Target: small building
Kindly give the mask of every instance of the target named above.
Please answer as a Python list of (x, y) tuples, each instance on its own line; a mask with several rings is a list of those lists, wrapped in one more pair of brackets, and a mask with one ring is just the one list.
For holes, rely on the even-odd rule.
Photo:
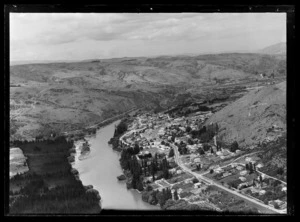
[(260, 163), (256, 165), (256, 168), (262, 168), (264, 166), (262, 165), (264, 164)]
[(247, 162), (252, 162), (252, 159), (250, 157), (246, 157), (245, 160)]
[(222, 174), (224, 175), (221, 177), (226, 177), (231, 175), (231, 173), (230, 172), (226, 172)]
[(236, 169), (240, 171), (244, 169), (243, 168), (242, 166), (237, 166)]
[(243, 182), (247, 181), (246, 180), (246, 178), (244, 177), (239, 177), (239, 179)]
[(267, 192), (264, 190), (260, 190), (259, 193), (259, 195), (263, 195)]
[(243, 170), (245, 171), (241, 171), (240, 174), (242, 176), (246, 175), (247, 174), (247, 170)]

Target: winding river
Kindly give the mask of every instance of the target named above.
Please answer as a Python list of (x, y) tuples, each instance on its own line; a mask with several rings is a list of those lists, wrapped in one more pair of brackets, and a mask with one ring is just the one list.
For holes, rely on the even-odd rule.
[(136, 210), (160, 210), (159, 206), (154, 206), (142, 201), (141, 194), (134, 190), (127, 190), (125, 181), (118, 181), (117, 177), (123, 173), (119, 163), (120, 153), (116, 151), (114, 151), (108, 143), (109, 139), (113, 136), (114, 130), (114, 126), (120, 122), (120, 119), (98, 130), (95, 136), (86, 138), (90, 145), (91, 152), (87, 157), (81, 160), (78, 159), (80, 152), (77, 152), (73, 167), (79, 171), (79, 176), (84, 186), (85, 185), (93, 185), (95, 189), (99, 191), (101, 198), (101, 205), (102, 209)]

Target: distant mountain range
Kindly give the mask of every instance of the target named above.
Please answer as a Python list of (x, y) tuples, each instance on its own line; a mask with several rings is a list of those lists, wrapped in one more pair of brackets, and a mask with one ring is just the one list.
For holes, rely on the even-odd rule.
[[(148, 58), (155, 58), (163, 56), (168, 56), (172, 57), (177, 56), (193, 56), (202, 55), (213, 54), (234, 53), (257, 53), (261, 54), (278, 55), (285, 55), (286, 53), (286, 44), (285, 42), (281, 42), (264, 48), (256, 51), (238, 50), (232, 50), (216, 52), (212, 52), (194, 53), (186, 53), (175, 55), (168, 55), (152, 56), (148, 56)], [(95, 60), (100, 60), (98, 59), (85, 59), (83, 60), (30, 60), (14, 61), (10, 61), (11, 66), (15, 65), (30, 64), (39, 64), (58, 63), (62, 63), (83, 62), (87, 62)], [(140, 58), (142, 57), (125, 57), (129, 59)], [(110, 58), (113, 59), (122, 59), (120, 58)]]
[(280, 42), (282, 43), (278, 43), (264, 48), (258, 51), (258, 53), (267, 54), (273, 55), (286, 54), (286, 42)]

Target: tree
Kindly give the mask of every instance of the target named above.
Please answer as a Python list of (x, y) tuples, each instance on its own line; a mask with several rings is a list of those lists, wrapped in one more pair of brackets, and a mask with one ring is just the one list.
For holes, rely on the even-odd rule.
[(259, 177), (260, 182), (261, 184), (263, 180), (261, 174)]
[(175, 190), (174, 193), (174, 200), (178, 200), (179, 198), (177, 190)]
[(212, 148), (211, 147), (211, 152), (213, 155), (214, 152)]
[(284, 173), (284, 169), (281, 167), (280, 166), (277, 170), (277, 174), (282, 175)]
[(126, 123), (123, 121), (121, 121), (116, 128), (115, 133), (116, 134), (118, 134), (114, 136), (117, 136), (123, 134), (126, 130), (127, 132), (127, 127), (128, 127)]
[(235, 141), (231, 144), (230, 151), (233, 152), (235, 152), (238, 148), (239, 150), (239, 147), (237, 141)]
[(188, 152), (188, 150), (186, 146), (185, 145), (182, 149), (182, 153), (185, 154), (189, 153)]
[(171, 141), (174, 142), (175, 140), (175, 138), (174, 134), (171, 138)]
[(249, 170), (249, 164), (247, 162), (245, 166), (246, 170)]
[(194, 143), (194, 142), (190, 137), (188, 140), (188, 144), (191, 145), (195, 144)]
[(209, 150), (210, 149), (210, 145), (206, 144), (205, 145), (204, 143), (203, 148), (205, 152)]
[(204, 148), (199, 148), (198, 151), (200, 155), (204, 155), (205, 153), (203, 149)]
[(135, 142), (134, 150), (134, 154), (138, 154), (140, 151), (139, 145), (136, 143)]
[(214, 172), (214, 170), (212, 168), (210, 171), (210, 174), (213, 174)]
[(140, 177), (137, 183), (137, 188), (139, 191), (143, 191), (144, 190), (141, 178)]
[(250, 170), (249, 174), (252, 174), (253, 172), (253, 166), (252, 162), (249, 162), (249, 172)]
[(168, 158), (169, 157), (170, 158), (174, 156), (175, 154), (174, 153), (174, 149), (172, 147), (169, 152)]
[(34, 151), (41, 151), (41, 148), (37, 146), (35, 146), (34, 149)]
[(186, 128), (186, 132), (188, 132), (188, 133), (192, 130), (190, 126), (187, 126)]

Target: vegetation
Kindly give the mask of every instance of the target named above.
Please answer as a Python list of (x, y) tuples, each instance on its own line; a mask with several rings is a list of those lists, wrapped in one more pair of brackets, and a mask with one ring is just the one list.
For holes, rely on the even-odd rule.
[[(41, 140), (37, 142), (19, 141), (14, 141), (13, 144), (21, 148), (24, 154), (27, 158), (29, 170), (27, 173), (21, 175), (17, 175), (10, 180), (10, 214), (62, 214), (95, 213), (99, 213), (101, 209), (99, 205), (99, 197), (97, 193), (87, 192), (81, 182), (77, 180), (75, 175), (71, 173), (71, 166), (67, 159), (69, 155), (70, 150), (73, 146), (73, 142), (65, 140), (65, 137), (60, 136), (53, 140)], [(36, 155), (37, 150), (37, 146), (39, 150), (39, 155)]]
[(169, 152), (168, 158), (169, 157), (170, 158), (174, 156), (175, 155), (174, 150), (172, 147)]

